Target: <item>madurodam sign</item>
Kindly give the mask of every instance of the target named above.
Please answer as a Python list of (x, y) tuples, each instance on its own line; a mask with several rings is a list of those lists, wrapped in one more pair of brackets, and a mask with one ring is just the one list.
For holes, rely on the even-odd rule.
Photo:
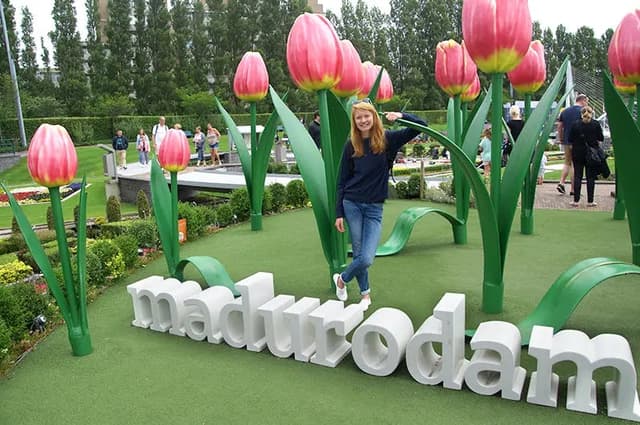
[[(274, 295), (273, 274), (257, 273), (235, 284), (242, 297), (235, 299), (228, 287), (216, 286), (204, 290), (194, 281), (183, 282), (154, 275), (126, 287), (132, 298), (135, 318), (132, 325), (216, 344), (223, 342), (233, 347), (258, 352), (266, 348), (275, 356), (331, 367), (335, 367), (351, 352), (355, 363), (363, 372), (377, 376), (388, 376), (404, 361), (412, 377), (422, 385), (441, 385), (446, 388), (460, 390), (464, 382), (472, 392), (483, 395), (501, 394), (504, 399), (520, 400), (527, 371), (520, 366), (521, 338), (518, 328), (510, 323), (499, 321), (483, 322), (469, 344), (475, 352), (470, 360), (465, 359), (465, 295), (446, 293), (435, 307), (432, 314), (416, 331), (407, 315), (399, 309), (379, 308), (366, 321), (358, 304), (344, 306), (342, 301), (330, 300), (320, 305), (320, 299), (305, 297), (297, 301), (290, 295)], [(615, 379), (606, 383), (607, 414), (612, 417), (640, 422), (640, 404), (638, 400), (636, 370), (628, 341), (620, 335), (602, 334), (591, 339), (579, 330), (564, 330), (554, 335), (551, 327), (535, 326), (531, 336), (528, 353), (537, 359), (537, 370), (532, 373), (526, 399), (528, 403), (557, 407), (559, 378), (552, 370), (556, 363), (570, 361), (576, 365), (576, 375), (569, 378), (566, 409), (597, 414), (596, 389), (593, 373), (597, 368), (610, 367), (616, 370)], [(441, 356), (433, 348), (434, 343), (441, 344)], [(354, 330), (352, 341), (348, 342), (345, 337)]]

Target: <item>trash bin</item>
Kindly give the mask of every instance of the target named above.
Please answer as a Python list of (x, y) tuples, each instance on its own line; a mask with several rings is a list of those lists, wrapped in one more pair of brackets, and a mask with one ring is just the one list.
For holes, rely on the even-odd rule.
[(179, 219), (178, 222), (178, 235), (179, 243), (183, 243), (186, 242), (187, 238), (187, 220), (185, 219)]

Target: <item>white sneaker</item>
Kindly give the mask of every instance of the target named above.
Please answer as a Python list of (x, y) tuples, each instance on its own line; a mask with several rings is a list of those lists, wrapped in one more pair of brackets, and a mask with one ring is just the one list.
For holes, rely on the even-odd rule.
[(336, 297), (341, 301), (345, 301), (348, 299), (348, 295), (346, 287), (346, 286), (343, 281), (343, 288), (339, 288), (338, 286), (338, 282), (339, 278), (341, 280), (340, 274), (336, 272), (333, 276), (333, 281), (335, 285), (336, 289)]
[(359, 304), (361, 307), (363, 312), (368, 310), (368, 309), (371, 304), (371, 299), (369, 298), (362, 298), (362, 299)]

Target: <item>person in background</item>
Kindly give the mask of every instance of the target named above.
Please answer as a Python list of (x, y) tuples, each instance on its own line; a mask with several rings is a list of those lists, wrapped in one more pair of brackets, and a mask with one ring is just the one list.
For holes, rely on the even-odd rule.
[(118, 165), (121, 169), (127, 169), (126, 155), (126, 151), (128, 147), (128, 140), (123, 134), (122, 130), (118, 129), (115, 136), (112, 139), (112, 146), (116, 153)]
[(583, 107), (588, 106), (588, 97), (583, 94), (578, 94), (574, 105), (563, 110), (560, 115), (557, 127), (557, 140), (561, 140), (561, 147), (564, 153), (564, 164), (559, 183), (557, 186), (557, 190), (562, 194), (566, 194), (565, 184), (567, 176), (571, 175), (571, 170), (573, 162), (572, 150), (572, 146), (570, 142), (569, 135), (572, 127), (581, 117), (581, 111)]
[[(512, 105), (509, 112), (510, 118), (511, 119), (507, 122), (507, 126), (512, 137), (514, 143), (516, 142), (524, 126), (524, 120), (523, 122), (520, 112), (520, 108), (516, 105)], [(507, 139), (503, 151), (503, 156), (502, 161), (505, 166), (508, 161), (508, 159), (513, 148), (511, 141), (507, 135)]]
[[(383, 204), (388, 195), (389, 172), (397, 153), (402, 146), (417, 136), (419, 132), (413, 129), (389, 130), (385, 131), (377, 111), (367, 98), (353, 104), (351, 115), (351, 138), (344, 146), (337, 185), (335, 228), (340, 232), (345, 232), (345, 219), (349, 227), (352, 245), (353, 260), (344, 271), (333, 275), (337, 298), (342, 301), (346, 301), (348, 296), (345, 285), (355, 277), (359, 285), (361, 297), (360, 305), (363, 310), (367, 310), (371, 302), (368, 270), (374, 259), (381, 232)], [(399, 118), (426, 125), (420, 118), (405, 113), (395, 112), (388, 112), (384, 115), (389, 122), (393, 122)]]
[(604, 140), (602, 128), (599, 122), (593, 119), (593, 108), (586, 106), (581, 109), (581, 119), (574, 123), (569, 134), (569, 141), (572, 147), (572, 154), (574, 174), (572, 179), (573, 187), (573, 202), (569, 203), (573, 207), (578, 207), (580, 199), (583, 173), (586, 168), (587, 188), (587, 207), (594, 207), (598, 205), (594, 202), (595, 182), (599, 169), (591, 166), (587, 163), (586, 159), (588, 147), (596, 147)]
[(204, 157), (204, 153), (205, 135), (201, 132), (201, 128), (202, 127), (198, 126), (195, 128), (195, 132), (193, 136), (193, 140), (195, 147), (197, 155), (198, 160), (197, 161), (197, 165), (198, 167), (207, 165)]
[(490, 182), (491, 165), (491, 142), (492, 132), (491, 128), (485, 128), (483, 132), (481, 141), (479, 145), (481, 150), (481, 156), (484, 173), (484, 177), (485, 183)]
[(546, 166), (548, 159), (548, 157), (544, 154), (543, 154), (540, 165), (539, 172), (538, 170), (537, 183), (538, 185), (542, 185), (544, 181), (544, 175)]
[(148, 165), (149, 163), (150, 142), (143, 128), (141, 128), (136, 138), (136, 148), (138, 152), (139, 156), (139, 161), (141, 165)]
[(318, 111), (314, 111), (313, 119), (308, 128), (308, 131), (312, 138), (318, 149), (321, 149), (320, 122), (320, 115)]
[(221, 163), (220, 157), (218, 153), (219, 146), (220, 134), (218, 130), (209, 123), (207, 125), (207, 134), (206, 136), (207, 142), (210, 148), (212, 165), (216, 165), (216, 161), (220, 165)]
[(166, 135), (169, 129), (165, 123), (165, 119), (164, 115), (159, 117), (159, 122), (153, 126), (152, 133), (152, 143), (155, 154), (157, 157), (162, 142)]

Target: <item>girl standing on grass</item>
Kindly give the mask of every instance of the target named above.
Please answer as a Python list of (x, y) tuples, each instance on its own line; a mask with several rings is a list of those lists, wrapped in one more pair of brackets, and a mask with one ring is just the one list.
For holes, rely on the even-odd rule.
[[(392, 131), (385, 131), (381, 120), (375, 108), (368, 99), (353, 103), (351, 117), (351, 136), (344, 148), (338, 178), (335, 228), (340, 232), (345, 232), (344, 220), (346, 219), (350, 232), (353, 255), (353, 260), (343, 272), (334, 274), (333, 279), (336, 286), (336, 295), (339, 300), (346, 301), (348, 296), (345, 285), (355, 277), (359, 285), (361, 297), (360, 306), (366, 311), (371, 303), (368, 269), (372, 264), (380, 237), (383, 207), (383, 202), (388, 197), (389, 172), (398, 151), (403, 145), (416, 137), (420, 132), (408, 128)], [(401, 118), (424, 125), (427, 124), (419, 118), (405, 113), (387, 112), (385, 116), (389, 123)]]

